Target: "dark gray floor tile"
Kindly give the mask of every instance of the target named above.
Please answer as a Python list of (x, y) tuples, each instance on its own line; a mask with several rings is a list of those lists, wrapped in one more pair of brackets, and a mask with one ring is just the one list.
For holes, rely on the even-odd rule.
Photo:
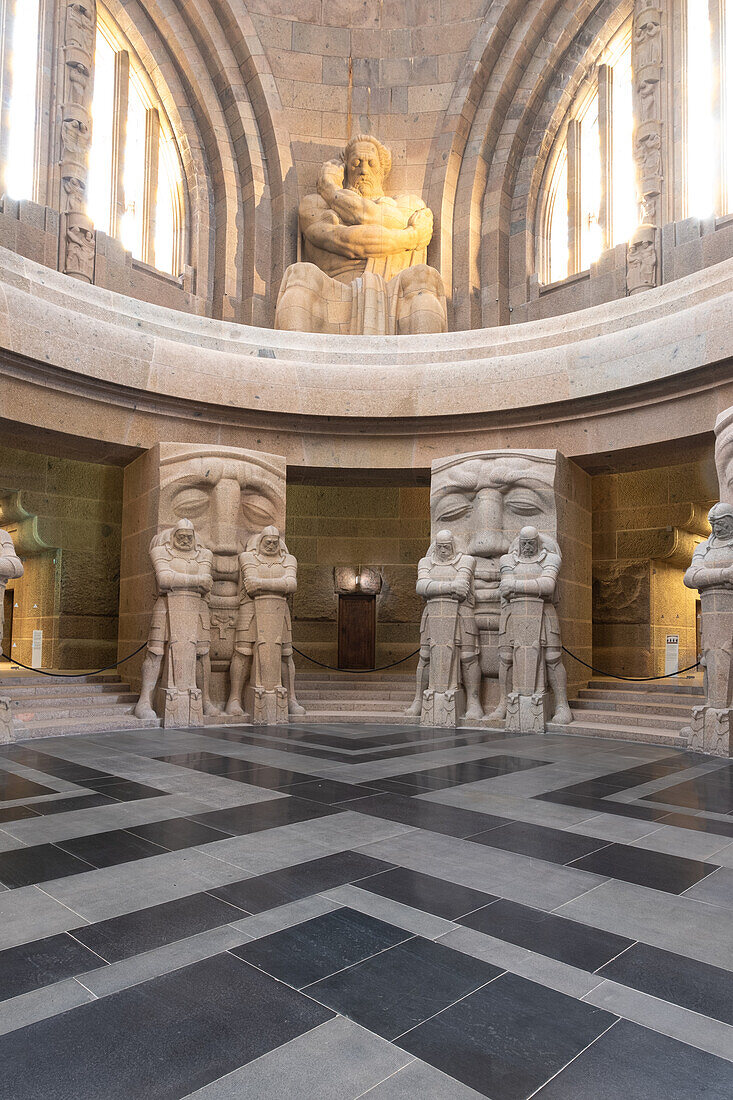
[(497, 899), (492, 895), (465, 887), (422, 873), (399, 867), (358, 882), (359, 888), (448, 919), (453, 920), (471, 911), (488, 905)]
[(717, 865), (654, 851), (616, 844), (611, 844), (601, 850), (572, 862), (571, 866), (599, 874), (678, 895), (717, 869)]
[(7, 771), (0, 771), (0, 801), (13, 801), (30, 798), (35, 796), (55, 793), (55, 789)]
[(97, 868), (110, 867), (119, 864), (163, 854), (166, 850), (160, 846), (124, 830), (112, 830), (57, 842), (59, 847)]
[(330, 805), (345, 803), (368, 795), (372, 793), (370, 786), (343, 783), (322, 779), (311, 779), (307, 782), (299, 782), (284, 788), (290, 794), (303, 798)]
[(283, 796), (262, 802), (225, 809), (206, 812), (193, 816), (194, 820), (231, 835), (242, 835), (325, 816), (329, 814), (339, 812), (337, 808), (323, 805), (295, 797)]
[(332, 1014), (321, 1006), (229, 954), (214, 957), (35, 1024), (0, 1039), (0, 1094), (18, 1100), (49, 1100), (60, 1096), (58, 1083), (63, 1082), (64, 1095), (79, 1100), (176, 1100), (328, 1020)]
[(587, 971), (593, 972), (630, 946), (632, 940), (501, 898), (493, 904), (458, 919), (458, 923), (494, 937)]
[(706, 1100), (729, 1100), (733, 1092), (733, 1064), (680, 1042), (622, 1019), (536, 1094), (537, 1100), (616, 1100), (623, 1097), (647, 1100), (690, 1100), (694, 1096)]
[(728, 971), (638, 942), (617, 958), (604, 965), (599, 972), (605, 977), (648, 994), (733, 1025), (733, 975)]
[(228, 834), (185, 817), (179, 817), (137, 826), (132, 826), (126, 831), (165, 849), (173, 851), (202, 845), (224, 839)]
[(608, 842), (601, 839), (525, 822), (516, 821), (500, 828), (466, 838), (474, 842), (563, 865), (606, 846)]
[(119, 800), (107, 796), (103, 794), (94, 794), (90, 793), (77, 795), (66, 798), (34, 803), (32, 807), (36, 814), (47, 816), (104, 806), (116, 804)]
[(81, 873), (92, 870), (92, 865), (52, 844), (44, 844), (0, 853), (0, 883), (12, 889)]
[(306, 987), (306, 993), (385, 1038), (392, 1039), (410, 1029), (455, 1001), (497, 977), (501, 972), (500, 968), (426, 939), (416, 937)]
[(103, 960), (80, 944), (68, 934), (63, 933), (0, 952), (0, 1000), (5, 1000), (54, 983), (73, 976), (105, 965)]
[(198, 934), (211, 928), (243, 919), (245, 913), (239, 908), (202, 892), (135, 911), (76, 929), (73, 933), (74, 937), (109, 962), (115, 962), (168, 944), (180, 939)]
[(409, 938), (409, 932), (351, 909), (340, 909), (254, 941), (233, 950), (236, 955), (295, 988), (301, 988)]
[(121, 801), (132, 801), (166, 795), (168, 792), (132, 780), (116, 779), (111, 782), (102, 781), (98, 782), (94, 781), (86, 782), (86, 786), (108, 797)]
[(452, 836), (463, 838), (508, 824), (510, 819), (426, 801), (398, 794), (385, 793), (358, 800), (349, 804), (349, 810)]
[[(396, 1040), (398, 1045), (494, 1100), (524, 1100), (599, 1036), (617, 1017), (518, 976), (505, 974)], [(595, 1100), (594, 1093), (588, 1092), (582, 1100)]]
[(30, 806), (19, 805), (11, 807), (0, 807), (0, 824), (10, 822), (26, 819), (38, 816), (38, 812)]

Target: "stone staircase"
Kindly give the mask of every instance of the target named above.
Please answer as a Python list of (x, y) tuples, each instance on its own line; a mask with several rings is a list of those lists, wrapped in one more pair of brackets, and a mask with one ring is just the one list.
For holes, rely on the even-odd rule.
[(296, 680), (298, 701), (306, 708), (307, 716), (302, 720), (310, 724), (355, 722), (404, 725), (419, 723), (419, 719), (405, 715), (404, 710), (413, 701), (415, 689), (415, 674), (410, 672), (390, 671), (359, 673), (318, 669), (320, 670), (298, 670)]
[(32, 738), (101, 732), (150, 727), (160, 723), (137, 719), (131, 712), (138, 698), (119, 675), (113, 673), (75, 677), (52, 676), (28, 674), (0, 676), (0, 694), (10, 699), (14, 739), (23, 740)]
[(681, 727), (689, 724), (692, 708), (703, 703), (703, 689), (701, 675), (657, 681), (637, 683), (606, 678), (593, 678), (571, 703), (574, 719), (571, 727), (548, 725), (550, 731), (654, 743), (682, 747), (686, 744), (680, 736)]

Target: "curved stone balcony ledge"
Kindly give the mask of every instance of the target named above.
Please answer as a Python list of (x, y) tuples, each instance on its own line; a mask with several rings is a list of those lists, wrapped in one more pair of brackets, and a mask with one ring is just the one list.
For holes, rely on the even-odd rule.
[[(216, 439), (223, 443), (253, 445), (252, 428), (258, 429), (258, 444), (301, 465), (322, 464), (307, 439), (330, 437), (330, 462), (334, 440), (359, 435), (339, 455), (344, 466), (425, 466), (435, 456), (480, 446), (556, 446), (573, 456), (707, 433), (718, 411), (733, 404), (729, 359), (733, 356), (733, 259), (639, 295), (557, 317), (510, 326), (419, 337), (342, 337), (274, 331), (210, 319), (152, 305), (72, 279), (0, 248), (0, 338), (3, 380), (1, 416), (42, 428), (69, 431), (136, 449), (163, 439)], [(378, 440), (386, 434), (403, 438), (391, 454), (377, 453)], [(89, 418), (94, 403), (102, 416)]]

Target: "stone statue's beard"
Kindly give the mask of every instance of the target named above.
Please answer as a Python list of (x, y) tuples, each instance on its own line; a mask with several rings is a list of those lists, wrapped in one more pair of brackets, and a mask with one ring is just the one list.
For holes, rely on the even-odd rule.
[(373, 178), (365, 177), (361, 177), (352, 181), (349, 185), (350, 189), (354, 190), (359, 195), (366, 198), (372, 198), (381, 195), (381, 188), (379, 182)]

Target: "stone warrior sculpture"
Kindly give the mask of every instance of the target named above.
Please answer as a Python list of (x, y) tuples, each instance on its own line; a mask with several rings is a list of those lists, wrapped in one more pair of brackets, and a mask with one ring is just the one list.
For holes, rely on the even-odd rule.
[(473, 582), (476, 562), (473, 557), (457, 551), (453, 535), (450, 530), (441, 530), (436, 536), (435, 541), (418, 565), (417, 593), (426, 600), (420, 628), (421, 645), (416, 677), (416, 698), (406, 714), (421, 715), (422, 724), (434, 726), (454, 726), (462, 715), (459, 694), (459, 665), (466, 694), (465, 718), (476, 720), (484, 718), (479, 696), (480, 688), (479, 639), (474, 614)]
[(218, 713), (207, 695), (210, 673), (210, 617), (208, 598), (212, 585), (213, 554), (198, 541), (192, 521), (182, 518), (175, 526), (154, 537), (150, 546), (150, 557), (155, 571), (158, 595), (153, 611), (142, 675), (141, 694), (134, 711), (137, 718), (150, 719), (156, 718), (153, 697), (165, 655), (167, 659), (163, 677), (163, 727), (204, 725), (204, 716)]
[(391, 167), (391, 154), (373, 135), (359, 134), (349, 141), (339, 159), (323, 164), (315, 194), (306, 195), (299, 206), (299, 224), (303, 239), (303, 262), (294, 263), (285, 272), (276, 307), (275, 325), (277, 329), (337, 334), (368, 335), (433, 333), (447, 330), (445, 295), (441, 275), (425, 263), (427, 246), (433, 234), (433, 215), (420, 198), (409, 194), (387, 197), (382, 187)]
[(239, 555), (241, 578), (241, 600), (236, 622), (235, 649), (230, 668), (230, 694), (226, 709), (226, 714), (243, 715), (242, 696), (245, 684), (249, 679), (253, 690), (253, 720), (255, 724), (287, 724), (289, 714), (304, 715), (305, 711), (297, 702), (294, 685), (295, 669), (293, 658), (291, 621), (287, 598), (295, 592), (297, 585), (297, 560), (288, 551), (277, 527), (269, 526), (249, 540), (246, 551)]
[[(5, 530), (0, 528), (0, 639), (2, 638), (4, 626), (4, 596), (7, 582), (12, 579), (17, 579), (23, 576), (23, 565), (16, 553), (11, 535)], [(11, 740), (12, 726), (12, 720), (9, 699), (0, 696), (0, 742)]]
[(501, 578), (499, 588), (502, 604), (499, 645), (501, 702), (491, 716), (491, 720), (506, 720), (506, 728), (528, 732), (544, 732), (547, 706), (547, 680), (555, 696), (555, 712), (551, 721), (566, 725), (573, 720), (567, 698), (567, 676), (563, 665), (559, 620), (555, 605), (557, 598), (557, 580), (562, 560), (559, 548), (554, 539), (542, 534), (533, 526), (523, 528), (500, 563)]
[(712, 529), (711, 535), (695, 549), (692, 562), (684, 577), (685, 586), (700, 591), (702, 618), (702, 666), (704, 670), (705, 704), (693, 709), (691, 724), (682, 731), (688, 738), (691, 749), (729, 757), (733, 750), (733, 507), (721, 501), (712, 507), (708, 516)]

